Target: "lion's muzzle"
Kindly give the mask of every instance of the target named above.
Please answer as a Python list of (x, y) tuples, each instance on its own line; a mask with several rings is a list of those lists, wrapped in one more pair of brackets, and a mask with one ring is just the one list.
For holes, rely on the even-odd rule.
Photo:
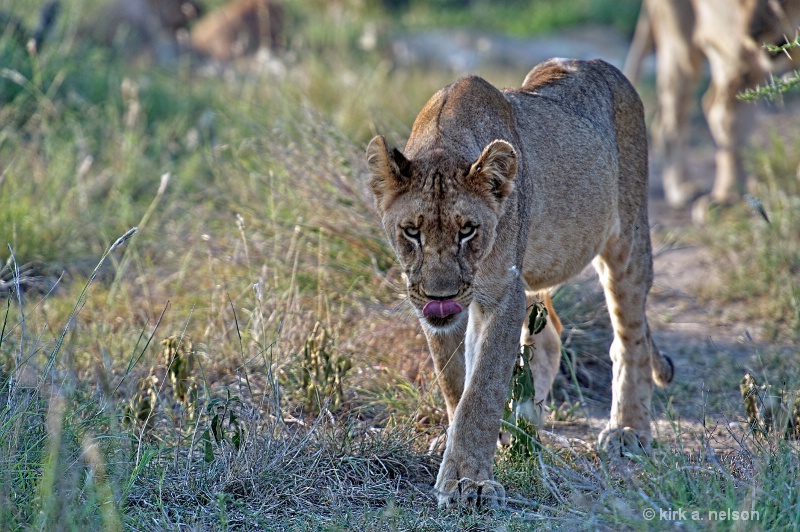
[(424, 316), (427, 317), (444, 318), (462, 312), (463, 310), (462, 306), (457, 302), (453, 300), (432, 300), (425, 304), (422, 311)]

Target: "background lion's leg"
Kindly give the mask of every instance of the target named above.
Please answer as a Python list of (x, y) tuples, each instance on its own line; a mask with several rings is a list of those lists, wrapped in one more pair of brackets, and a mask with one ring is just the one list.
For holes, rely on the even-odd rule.
[(453, 422), (455, 411), (464, 389), (466, 369), (465, 365), (464, 346), (465, 332), (467, 320), (463, 319), (448, 332), (431, 332), (423, 325), (428, 342), (430, 352), (433, 359), (436, 377), (445, 399), (449, 423)]
[[(745, 174), (741, 153), (746, 141), (748, 127), (752, 127), (755, 120), (754, 105), (741, 103), (736, 99), (736, 95), (742, 87), (737, 73), (735, 80), (721, 80), (715, 75), (710, 88), (703, 101), (708, 124), (716, 145), (715, 164), (716, 168), (714, 184), (711, 193), (711, 199), (718, 202), (725, 203), (733, 201), (744, 192)], [(720, 70), (730, 70), (729, 66), (723, 66)], [(709, 60), (713, 70), (714, 61)]]
[(696, 41), (708, 59), (711, 76), (711, 84), (703, 99), (703, 106), (709, 129), (716, 145), (715, 162), (715, 178), (711, 193), (699, 199), (692, 208), (692, 217), (695, 222), (702, 223), (705, 219), (710, 202), (732, 203), (745, 191), (746, 175), (741, 154), (756, 118), (754, 105), (740, 102), (736, 96), (741, 90), (752, 87), (763, 81), (769, 68), (767, 57), (750, 34), (752, 17), (757, 6), (757, 2), (740, 2), (731, 9), (729, 0), (706, 0), (696, 3), (697, 19)]
[(523, 322), (521, 336), (521, 345), (532, 345), (531, 357), (528, 361), (534, 382), (535, 395), (533, 400), (527, 400), (516, 406), (515, 414), (533, 424), (539, 426), (542, 421), (543, 406), (558, 372), (561, 358), (561, 339), (562, 325), (553, 307), (548, 290), (536, 291), (526, 290), (526, 302), (527, 312), (530, 312), (532, 305), (537, 302), (543, 302), (548, 312), (547, 322), (544, 329), (535, 335), (529, 334), (527, 314)]
[(654, 131), (654, 145), (663, 162), (662, 181), (666, 200), (673, 208), (687, 205), (697, 192), (695, 186), (688, 177), (685, 160), (689, 117), (694, 89), (697, 84), (702, 58), (701, 52), (692, 41), (694, 18), (689, 0), (677, 0), (668, 2), (658, 1), (649, 1), (647, 7), (653, 19), (659, 22), (652, 27), (657, 55), (657, 76), (658, 113)]

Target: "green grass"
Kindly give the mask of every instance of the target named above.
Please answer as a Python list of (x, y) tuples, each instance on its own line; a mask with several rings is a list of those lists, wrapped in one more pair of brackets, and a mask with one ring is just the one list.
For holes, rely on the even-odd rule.
[(639, 10), (640, 2), (628, 0), (620, 1), (574, 0), (567, 3), (556, 0), (541, 0), (534, 2), (515, 0), (503, 2), (493, 2), (486, 0), (467, 2), (460, 2), (449, 0), (441, 0), (433, 2), (409, 1), (408, 12), (401, 12), (403, 22), (412, 28), (468, 27), (488, 32), (505, 33), (521, 37), (551, 32), (581, 24), (596, 24), (611, 25), (626, 33), (632, 33)]
[(706, 291), (707, 296), (739, 304), (743, 317), (764, 324), (766, 338), (797, 338), (800, 333), (800, 284), (797, 279), (800, 268), (800, 245), (797, 236), (800, 232), (800, 182), (796, 176), (800, 163), (799, 138), (786, 139), (774, 134), (766, 148), (755, 150), (750, 160), (751, 171), (758, 179), (755, 190), (741, 204), (717, 213), (704, 237), (715, 256), (730, 265), (722, 271), (723, 280), (719, 285), (711, 285)]
[[(378, 131), (400, 144), (423, 101), (451, 79), (447, 73), (393, 68), (382, 56), (358, 49), (357, 39), (370, 21), (385, 29), (394, 18), (374, 5), (345, 9), (341, 25), (324, 24), (323, 3), (291, 2), (289, 19), (295, 36), (283, 74), (236, 71), (208, 76), (183, 64), (171, 70), (124, 61), (110, 52), (88, 46), (74, 35), (88, 3), (68, 6), (50, 44), (34, 59), (0, 40), (5, 74), (0, 85), (0, 519), (1, 529), (244, 529), (347, 530), (534, 529), (646, 529), (672, 525), (641, 520), (645, 509), (756, 509), (761, 529), (797, 526), (797, 442), (776, 439), (757, 440), (742, 427), (732, 429), (741, 442), (711, 455), (685, 432), (670, 403), (691, 394), (697, 406), (738, 421), (745, 414), (735, 398), (739, 367), (730, 367), (707, 388), (658, 392), (656, 406), (674, 421), (650, 459), (636, 458), (609, 465), (589, 447), (566, 448), (562, 438), (546, 435), (531, 457), (499, 451), (495, 475), (510, 489), (511, 507), (498, 513), (438, 511), (430, 493), (440, 459), (426, 451), (431, 439), (441, 434), (446, 416), (417, 323), (397, 298), (401, 281), (364, 184), (363, 145)], [(791, 301), (776, 284), (790, 282), (797, 239), (792, 212), (798, 191), (790, 187), (792, 147), (753, 157), (754, 164), (775, 175), (760, 195), (773, 226), (748, 217), (744, 226), (720, 216), (713, 230), (745, 242), (734, 248), (752, 263), (740, 278), (774, 275), (744, 293), (774, 289), (775, 310), (759, 310), (751, 319), (784, 314)], [(572, 372), (558, 379), (554, 405), (579, 403), (579, 409), (560, 412), (569, 422), (582, 421), (586, 402), (603, 402), (610, 340), (600, 292), (587, 283), (563, 286), (553, 298), (570, 336), (564, 350)], [(556, 11), (553, 1), (521, 6), (542, 29), (589, 21), (607, 22), (612, 3), (575, 2)], [(425, 20), (473, 25), (482, 19), (496, 31), (534, 32), (500, 9), (488, 19), (477, 1), (469, 10), (451, 6)], [(759, 378), (791, 389), (800, 383), (796, 363), (770, 351), (747, 362)], [(187, 378), (196, 391), (183, 398), (168, 375), (177, 367), (192, 368)], [(403, 28), (422, 27), (425, 8), (413, 2)], [(33, 24), (33, 9), (3, 3)], [(519, 73), (498, 72), (496, 83), (520, 78)], [(112, 247), (133, 226), (137, 233)], [(786, 255), (768, 257), (780, 244)], [(618, 6), (635, 14), (630, 1)]]

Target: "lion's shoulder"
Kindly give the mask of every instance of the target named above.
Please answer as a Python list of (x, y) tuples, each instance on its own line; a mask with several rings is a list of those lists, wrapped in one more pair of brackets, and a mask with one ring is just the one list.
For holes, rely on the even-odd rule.
[(483, 78), (474, 75), (461, 78), (437, 92), (428, 101), (418, 115), (413, 125), (406, 151), (412, 156), (419, 151), (438, 144), (466, 148), (469, 156), (476, 155), (484, 146), (486, 140), (490, 141), (497, 138), (508, 139), (515, 126), (513, 109), (503, 93)]

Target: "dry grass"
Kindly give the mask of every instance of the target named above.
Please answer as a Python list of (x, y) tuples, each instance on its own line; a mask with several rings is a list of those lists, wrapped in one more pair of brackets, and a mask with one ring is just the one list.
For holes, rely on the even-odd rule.
[[(499, 451), (495, 473), (513, 496), (509, 509), (496, 513), (438, 512), (430, 492), (439, 461), (426, 447), (442, 431), (445, 415), (419, 326), (399, 296), (401, 282), (366, 192), (360, 145), (377, 129), (401, 141), (416, 110), (450, 75), (394, 69), (352, 45), (366, 21), (357, 10), (329, 35), (303, 4), (290, 4), (300, 38), (281, 76), (255, 68), (212, 77), (187, 69), (136, 68), (72, 40), (79, 11), (68, 9), (53, 44), (35, 60), (2, 49), (6, 63), (28, 81), (28, 90), (0, 95), (0, 235), (4, 240), (0, 281), (0, 529), (319, 529), (416, 530), (560, 527), (567, 529), (643, 529), (642, 510), (679, 504), (700, 508), (753, 506), (766, 512), (760, 526), (795, 526), (796, 441), (754, 440), (744, 428), (733, 432), (740, 442), (725, 456), (681, 447), (686, 437), (677, 421), (650, 458), (635, 457), (611, 464), (601, 461), (590, 445), (545, 431), (527, 456)], [(562, 287), (554, 299), (565, 326), (565, 364), (554, 391), (556, 415), (571, 422), (607, 405), (609, 329), (601, 294), (591, 282)], [(785, 360), (766, 355), (755, 363), (772, 381), (790, 372)], [(732, 420), (745, 415), (738, 404), (727, 405)], [(116, 240), (134, 225), (138, 230), (123, 242)]]

